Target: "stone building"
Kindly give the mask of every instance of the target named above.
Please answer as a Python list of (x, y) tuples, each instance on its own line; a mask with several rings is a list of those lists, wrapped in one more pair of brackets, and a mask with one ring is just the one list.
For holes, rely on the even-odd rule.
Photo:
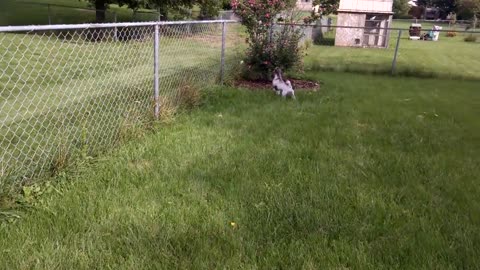
[[(386, 29), (391, 26), (393, 11), (392, 13), (393, 0), (341, 0), (338, 11), (337, 24), (340, 27), (336, 29), (335, 46), (371, 47), (388, 47), (389, 31)], [(340, 28), (341, 26), (365, 27), (369, 29)]]

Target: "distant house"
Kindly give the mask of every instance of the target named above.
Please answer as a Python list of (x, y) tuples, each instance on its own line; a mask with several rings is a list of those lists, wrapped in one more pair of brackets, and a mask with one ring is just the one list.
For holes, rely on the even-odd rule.
[(311, 11), (313, 7), (313, 0), (297, 0), (297, 8), (303, 11)]
[[(336, 29), (335, 46), (377, 47), (388, 47), (389, 32), (387, 29), (391, 24), (393, 14), (392, 10), (393, 4), (393, 0), (340, 0), (338, 12), (337, 25), (340, 27)], [(365, 29), (345, 28), (341, 28), (341, 26), (354, 27), (365, 27)]]

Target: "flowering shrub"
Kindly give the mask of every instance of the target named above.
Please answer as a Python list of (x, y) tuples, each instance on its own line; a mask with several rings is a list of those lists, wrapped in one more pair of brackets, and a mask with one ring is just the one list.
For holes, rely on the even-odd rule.
[[(289, 8), (293, 8), (295, 1), (291, 0), (232, 0), (231, 4), (235, 14), (242, 19), (242, 24), (246, 26), (248, 37), (246, 40), (248, 47), (245, 59), (246, 70), (245, 74), (250, 79), (269, 79), (274, 69), (277, 67), (287, 70), (292, 68), (300, 64), (302, 59), (302, 54), (299, 46), (299, 42), (302, 36), (302, 31), (294, 26), (288, 25), (278, 25), (274, 26), (276, 18)], [(287, 18), (282, 21), (289, 21)]]
[(321, 14), (322, 15), (328, 15), (334, 13), (338, 10), (339, 6), (340, 0), (315, 0), (313, 1), (313, 5), (314, 7), (318, 6), (319, 8), (316, 12)]
[(446, 35), (448, 37), (453, 37), (457, 36), (457, 33), (455, 32), (447, 32)]

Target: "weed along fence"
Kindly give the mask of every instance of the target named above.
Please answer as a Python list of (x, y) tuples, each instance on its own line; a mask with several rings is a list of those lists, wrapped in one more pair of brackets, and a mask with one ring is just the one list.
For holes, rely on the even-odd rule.
[(79, 157), (89, 157), (112, 148), (121, 141), (136, 135), (150, 125), (155, 118), (162, 118), (189, 100), (192, 90), (221, 82), (232, 67), (232, 61), (237, 49), (238, 25), (228, 21), (163, 22), (34, 26), (0, 27), (0, 185), (11, 184), (18, 180), (46, 173), (54, 173)]

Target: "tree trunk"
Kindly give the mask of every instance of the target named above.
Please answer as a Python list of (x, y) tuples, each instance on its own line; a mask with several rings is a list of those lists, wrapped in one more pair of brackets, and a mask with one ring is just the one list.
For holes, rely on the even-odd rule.
[(96, 17), (96, 22), (99, 23), (104, 23), (106, 19), (106, 13), (107, 5), (106, 0), (97, 0), (95, 1)]
[(475, 12), (473, 19), (473, 29), (475, 32), (476, 29), (476, 25), (477, 27), (478, 21), (477, 15)]
[(168, 19), (168, 11), (166, 7), (159, 7), (160, 19), (162, 21), (167, 21)]

